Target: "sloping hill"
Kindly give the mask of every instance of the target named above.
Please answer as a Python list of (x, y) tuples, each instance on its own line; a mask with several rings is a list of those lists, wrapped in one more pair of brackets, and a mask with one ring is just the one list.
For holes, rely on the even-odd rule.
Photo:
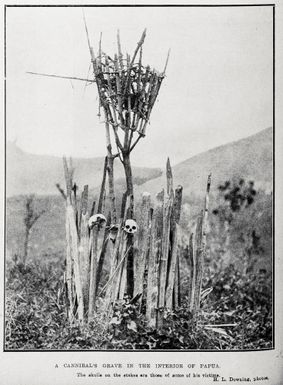
[[(197, 155), (178, 164), (173, 167), (174, 185), (181, 184), (184, 188), (184, 195), (200, 195), (205, 187), (207, 175), (211, 172), (213, 177), (212, 189), (217, 187), (219, 183), (232, 178), (242, 178), (255, 181), (258, 187), (271, 190), (272, 174), (272, 128), (268, 128), (250, 137), (218, 147)], [(57, 194), (55, 183), (64, 184), (62, 162), (61, 157), (29, 154), (23, 151), (13, 143), (7, 142), (7, 196), (32, 193), (48, 195)], [(76, 183), (80, 186), (87, 184), (93, 189), (97, 188), (101, 183), (102, 171), (104, 160), (102, 156), (97, 158), (77, 158), (73, 159)], [(136, 189), (138, 193), (145, 191), (156, 193), (165, 186), (165, 177), (158, 168), (151, 168), (133, 167), (133, 175), (140, 185)], [(115, 178), (121, 181), (124, 177), (123, 170), (120, 162), (116, 160), (115, 169)], [(140, 184), (145, 179), (146, 183)]]
[[(227, 180), (242, 178), (254, 181), (257, 188), (261, 188), (268, 191), (272, 190), (272, 128), (268, 128), (256, 134), (238, 141), (234, 142), (214, 148), (208, 151), (197, 155), (178, 164), (173, 167), (174, 186), (182, 185), (184, 189), (184, 195), (190, 196), (203, 196), (205, 190), (207, 175), (212, 172), (212, 193), (216, 190), (217, 186)], [(138, 192), (147, 191), (154, 194), (165, 187), (165, 176), (164, 173), (159, 177), (149, 181), (138, 188)]]
[[(35, 193), (36, 194), (52, 195), (58, 193), (55, 184), (59, 183), (64, 187), (64, 182), (62, 160), (60, 157), (41, 155), (36, 155), (27, 153), (18, 148), (14, 143), (8, 142), (6, 154), (7, 164), (7, 196)], [(73, 162), (75, 169), (75, 181), (81, 187), (85, 184), (89, 185), (91, 189), (98, 187), (101, 182), (104, 159), (102, 156), (95, 158), (74, 158)], [(151, 168), (133, 167), (133, 173), (138, 183), (154, 178), (162, 174), (159, 168)], [(124, 175), (121, 163), (117, 160), (115, 164), (115, 179), (122, 179)]]
[[(8, 251), (12, 254), (22, 252), (24, 236), (24, 225), (23, 221), (26, 197), (21, 194), (32, 192), (47, 194), (36, 197), (36, 203), (40, 209), (44, 208), (46, 212), (39, 220), (33, 231), (30, 254), (34, 256), (46, 253), (51, 254), (64, 252), (65, 211), (64, 202), (54, 186), (55, 182), (59, 181), (63, 186), (62, 163), (60, 158), (27, 154), (23, 152), (14, 145), (10, 145), (7, 152), (8, 162), (8, 187), (12, 196), (7, 201), (7, 241)], [(210, 206), (213, 207), (218, 185), (228, 179), (237, 178), (256, 181), (256, 189), (260, 188), (270, 191), (272, 187), (272, 129), (269, 128), (250, 137), (211, 150), (191, 158), (173, 167), (174, 185), (181, 184), (184, 188), (184, 203), (190, 203), (183, 210), (187, 221), (195, 216), (203, 206), (207, 175), (212, 172), (212, 198)], [(103, 163), (102, 157), (94, 159), (87, 159), (73, 160), (76, 168), (76, 181), (81, 185), (88, 182), (92, 187), (90, 204), (98, 193)], [(154, 178), (161, 170), (155, 169), (134, 168), (134, 175), (153, 179), (136, 187), (136, 201), (138, 201), (140, 193), (147, 191), (153, 194), (165, 187), (165, 176)], [(117, 201), (124, 190), (124, 186), (121, 180), (123, 173), (121, 167), (117, 167), (116, 174), (117, 178), (116, 185)], [(56, 196), (45, 196), (54, 192)], [(269, 207), (265, 210), (271, 215)], [(266, 215), (260, 220), (265, 221)], [(272, 239), (267, 236), (268, 242)]]

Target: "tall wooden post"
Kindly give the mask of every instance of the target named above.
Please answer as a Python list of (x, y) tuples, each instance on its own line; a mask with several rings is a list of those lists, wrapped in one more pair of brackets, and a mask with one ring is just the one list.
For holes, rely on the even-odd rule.
[(150, 326), (156, 327), (157, 321), (158, 300), (159, 276), (159, 268), (160, 258), (162, 251), (162, 243), (163, 219), (164, 189), (156, 197), (156, 203), (155, 208), (153, 214), (150, 240), (149, 251), (148, 275), (147, 290), (147, 301), (146, 308), (147, 306), (146, 315), (147, 319)]
[(138, 247), (136, 255), (137, 260), (135, 264), (135, 274), (134, 279), (135, 283), (134, 288), (134, 296), (139, 294), (143, 294), (143, 289), (145, 268), (148, 255), (149, 245), (150, 240), (151, 222), (151, 198), (149, 193), (143, 193), (142, 200), (140, 220), (138, 232)]
[(196, 250), (195, 257), (195, 263), (194, 292), (192, 304), (191, 308), (193, 315), (198, 311), (200, 303), (201, 288), (202, 284), (203, 268), (204, 261), (203, 248), (203, 214), (201, 213), (197, 219), (197, 223), (195, 235), (195, 246)]
[(173, 208), (171, 220), (171, 253), (168, 276), (168, 283), (166, 291), (166, 307), (171, 310), (173, 306), (173, 290), (175, 285), (176, 277), (176, 269), (178, 272), (178, 259), (177, 255), (178, 253), (179, 235), (180, 231), (179, 224), (181, 213), (182, 197), (182, 193), (183, 189), (182, 186), (178, 186), (175, 191), (175, 195), (173, 204)]
[[(66, 201), (66, 238), (67, 242), (66, 269), (67, 274), (66, 275), (68, 289), (69, 305), (71, 310), (69, 311), (70, 322), (73, 318), (74, 305), (75, 299), (77, 304), (77, 312), (78, 318), (82, 323), (84, 320), (84, 311), (83, 294), (79, 261), (78, 236), (77, 219), (76, 221), (77, 214), (74, 209), (77, 205), (76, 201), (75, 203), (76, 196), (72, 197), (73, 185), (72, 181), (74, 170), (71, 161), (69, 167), (66, 158), (63, 158), (64, 170), (67, 190)], [(74, 287), (75, 291), (73, 292), (72, 286)]]
[(204, 263), (204, 259), (206, 251), (206, 237), (208, 217), (209, 195), (211, 183), (211, 173), (207, 180), (207, 185), (205, 198), (204, 211), (198, 216), (195, 237), (195, 276), (193, 285), (194, 289), (193, 297), (191, 303), (191, 310), (194, 315), (199, 309), (201, 294), (202, 282)]

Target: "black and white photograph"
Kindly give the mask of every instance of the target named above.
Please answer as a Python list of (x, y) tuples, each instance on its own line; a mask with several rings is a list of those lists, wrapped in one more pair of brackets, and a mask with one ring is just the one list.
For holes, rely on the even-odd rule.
[(8, 5), (5, 9), (5, 256), (4, 352), (65, 351), (253, 351), (274, 349), (274, 6), (171, 6), (83, 5), (26, 6)]

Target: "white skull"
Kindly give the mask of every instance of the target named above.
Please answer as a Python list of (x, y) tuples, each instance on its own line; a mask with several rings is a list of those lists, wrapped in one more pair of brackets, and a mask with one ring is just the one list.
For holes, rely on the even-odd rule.
[(136, 221), (135, 221), (132, 219), (127, 219), (125, 223), (124, 230), (125, 231), (130, 234), (134, 234), (137, 230), (137, 225)]
[(94, 214), (96, 215), (92, 215), (89, 219), (88, 224), (90, 229), (91, 229), (96, 225), (101, 225), (106, 222), (106, 219), (104, 215), (102, 214)]

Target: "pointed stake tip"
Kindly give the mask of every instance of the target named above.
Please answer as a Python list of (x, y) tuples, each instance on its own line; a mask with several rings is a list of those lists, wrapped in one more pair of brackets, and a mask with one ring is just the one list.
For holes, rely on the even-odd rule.
[(140, 42), (142, 45), (144, 41), (146, 36), (147, 29), (145, 28), (142, 34)]

